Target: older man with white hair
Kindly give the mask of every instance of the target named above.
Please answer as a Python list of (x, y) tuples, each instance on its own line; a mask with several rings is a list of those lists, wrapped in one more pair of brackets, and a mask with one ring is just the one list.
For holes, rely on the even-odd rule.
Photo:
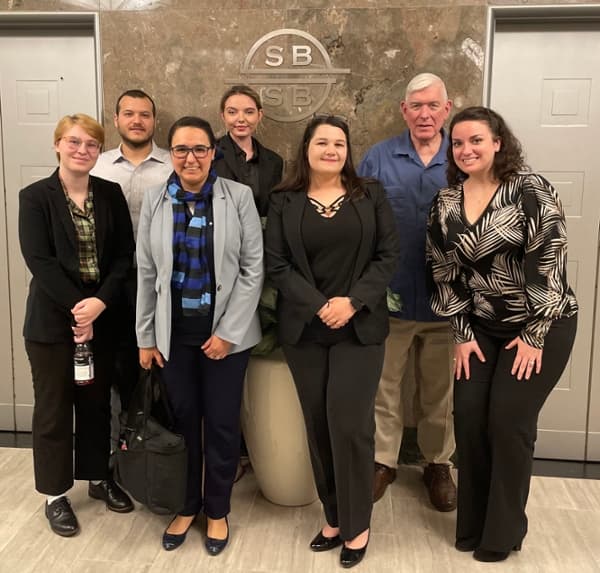
[(425, 244), (428, 215), (432, 199), (440, 188), (447, 186), (446, 176), (448, 137), (443, 128), (452, 106), (442, 79), (432, 73), (421, 73), (410, 81), (400, 108), (408, 129), (399, 135), (378, 143), (367, 152), (359, 167), (359, 175), (377, 178), (384, 186), (396, 218), (402, 245), (398, 268), (390, 286), (390, 334), (386, 342), (385, 361), (376, 401), (376, 447), (373, 497), (376, 502), (396, 477), (397, 464), (404, 426), (403, 418), (402, 385), (412, 349), (415, 359), (417, 434), (419, 447), (427, 462), (423, 477), (432, 504), (438, 511), (450, 511), (456, 508), (456, 488), (450, 473), (450, 458), (455, 448), (452, 417), (452, 337), (448, 323), (439, 319), (431, 310), (426, 282)]

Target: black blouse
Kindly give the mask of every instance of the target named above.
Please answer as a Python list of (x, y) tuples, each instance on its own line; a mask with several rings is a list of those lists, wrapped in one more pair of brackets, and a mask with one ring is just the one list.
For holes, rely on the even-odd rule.
[(567, 255), (566, 221), (558, 194), (548, 181), (534, 173), (522, 173), (499, 185), (489, 204), (477, 221), (470, 225), (464, 214), (462, 185), (440, 190), (431, 207), (427, 241), (427, 257), (429, 272), (434, 284), (431, 299), (432, 308), (436, 314), (450, 319), (456, 344), (475, 340), (469, 316), (521, 328), (520, 336), (528, 345), (543, 349), (545, 336), (554, 320), (577, 313), (577, 303), (566, 277)]

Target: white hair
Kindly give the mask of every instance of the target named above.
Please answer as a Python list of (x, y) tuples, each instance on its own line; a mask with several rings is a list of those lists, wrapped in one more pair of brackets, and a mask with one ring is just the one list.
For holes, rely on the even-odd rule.
[(405, 100), (408, 100), (409, 96), (414, 92), (423, 90), (435, 84), (439, 84), (442, 89), (442, 93), (444, 101), (448, 101), (448, 97), (446, 87), (442, 79), (438, 76), (434, 74), (425, 72), (427, 73), (421, 73), (412, 78), (406, 87)]

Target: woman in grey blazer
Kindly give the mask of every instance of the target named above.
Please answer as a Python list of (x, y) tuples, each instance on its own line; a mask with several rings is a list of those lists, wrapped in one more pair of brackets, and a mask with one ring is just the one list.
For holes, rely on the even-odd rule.
[(154, 361), (161, 367), (167, 393), (174, 413), (176, 430), (184, 435), (188, 451), (188, 480), (185, 506), (164, 531), (162, 543), (166, 551), (179, 547), (198, 513), (203, 510), (207, 517), (206, 550), (212, 555), (220, 554), (229, 540), (227, 516), (230, 510), (230, 497), (238, 460), (240, 436), (239, 415), (243, 382), (251, 347), (262, 338), (256, 310), (263, 282), (263, 252), (261, 226), (250, 187), (217, 177), (212, 165), (215, 153), (215, 136), (209, 123), (198, 117), (182, 117), (169, 129), (168, 140), (174, 171), (166, 185), (149, 190), (145, 196), (139, 223), (137, 247), (138, 283), (136, 327), (141, 366), (149, 369)]

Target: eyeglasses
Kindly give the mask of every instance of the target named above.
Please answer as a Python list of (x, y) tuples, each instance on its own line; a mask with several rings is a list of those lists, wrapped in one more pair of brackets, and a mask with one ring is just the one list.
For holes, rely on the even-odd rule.
[(82, 139), (74, 137), (62, 137), (61, 139), (65, 141), (67, 148), (72, 151), (78, 151), (83, 143), (86, 151), (87, 152), (92, 155), (98, 153), (102, 145), (97, 141), (93, 140), (83, 141)]
[(197, 145), (193, 146), (177, 145), (178, 146), (171, 147), (170, 150), (174, 157), (180, 159), (186, 159), (188, 154), (191, 152), (196, 159), (202, 159), (206, 157), (213, 146)]

